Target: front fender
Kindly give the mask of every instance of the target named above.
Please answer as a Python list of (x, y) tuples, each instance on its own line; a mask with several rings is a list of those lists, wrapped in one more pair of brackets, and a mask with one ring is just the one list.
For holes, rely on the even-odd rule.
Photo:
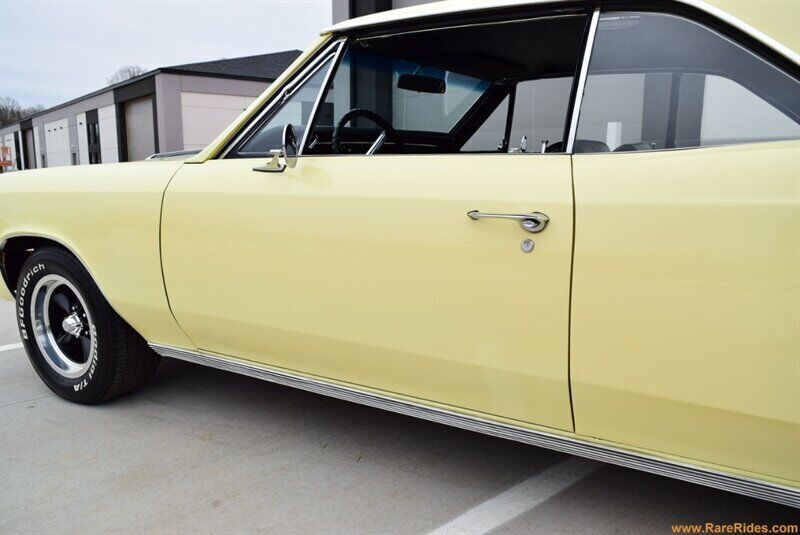
[(81, 260), (113, 308), (149, 342), (161, 341), (187, 347), (192, 345), (180, 329), (170, 311), (161, 271), (160, 236), (161, 205), (165, 188), (182, 163), (173, 161), (151, 161), (146, 162), (54, 168), (10, 173), (0, 177), (0, 242), (27, 237), (47, 238), (69, 250)]

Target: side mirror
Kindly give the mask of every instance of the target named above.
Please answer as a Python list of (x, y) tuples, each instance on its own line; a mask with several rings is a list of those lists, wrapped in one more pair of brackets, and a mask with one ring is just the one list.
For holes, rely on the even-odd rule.
[(298, 145), (295, 130), (291, 124), (287, 124), (283, 130), (282, 141), (282, 146), (283, 154), (286, 164), (290, 169), (296, 166), (298, 155)]
[[(292, 168), (296, 166), (298, 155), (298, 145), (296, 135), (293, 127), (290, 123), (283, 128), (282, 139), (282, 149), (274, 149), (270, 151), (272, 157), (266, 164), (254, 166), (252, 170), (263, 172), (280, 172), (284, 171), (286, 167)], [(283, 164), (280, 160), (283, 159)]]

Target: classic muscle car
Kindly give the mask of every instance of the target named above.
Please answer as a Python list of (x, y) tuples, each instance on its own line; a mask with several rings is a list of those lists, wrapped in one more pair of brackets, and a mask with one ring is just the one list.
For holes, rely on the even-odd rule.
[(459, 1), (390, 11), (344, 22), (326, 30), (266, 92), (202, 152), (135, 163), (63, 167), (2, 175), (2, 277), (16, 302), (19, 330), (31, 363), (46, 385), (64, 399), (97, 404), (133, 390), (152, 374), (163, 355), (519, 441), (796, 506), (800, 505), (800, 75), (798, 2)]

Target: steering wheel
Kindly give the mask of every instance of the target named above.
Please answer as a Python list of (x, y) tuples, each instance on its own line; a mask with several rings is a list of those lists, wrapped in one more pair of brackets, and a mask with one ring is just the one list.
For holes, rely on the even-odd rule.
[(360, 108), (354, 108), (344, 114), (335, 126), (332, 135), (332, 154), (341, 154), (341, 136), (344, 125), (354, 118), (358, 116), (364, 117), (377, 125), (382, 129), (381, 133), (373, 144), (373, 146), (380, 141), (373, 152), (367, 154), (373, 154), (379, 151), (383, 143), (382, 138), (387, 137), (392, 139), (399, 148), (401, 152), (405, 152), (405, 146), (399, 134), (388, 121), (378, 114), (369, 110)]

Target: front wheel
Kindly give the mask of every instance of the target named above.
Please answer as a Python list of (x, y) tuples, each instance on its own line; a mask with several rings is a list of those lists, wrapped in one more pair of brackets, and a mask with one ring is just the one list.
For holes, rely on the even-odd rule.
[(111, 308), (82, 264), (69, 252), (53, 246), (35, 251), (24, 264), (17, 285), (16, 298), (18, 323), (21, 337), (32, 365), (46, 385), (59, 396), (78, 403), (95, 404), (117, 397), (137, 387), (153, 373), (160, 359), (147, 345), (143, 338), (137, 333)]

